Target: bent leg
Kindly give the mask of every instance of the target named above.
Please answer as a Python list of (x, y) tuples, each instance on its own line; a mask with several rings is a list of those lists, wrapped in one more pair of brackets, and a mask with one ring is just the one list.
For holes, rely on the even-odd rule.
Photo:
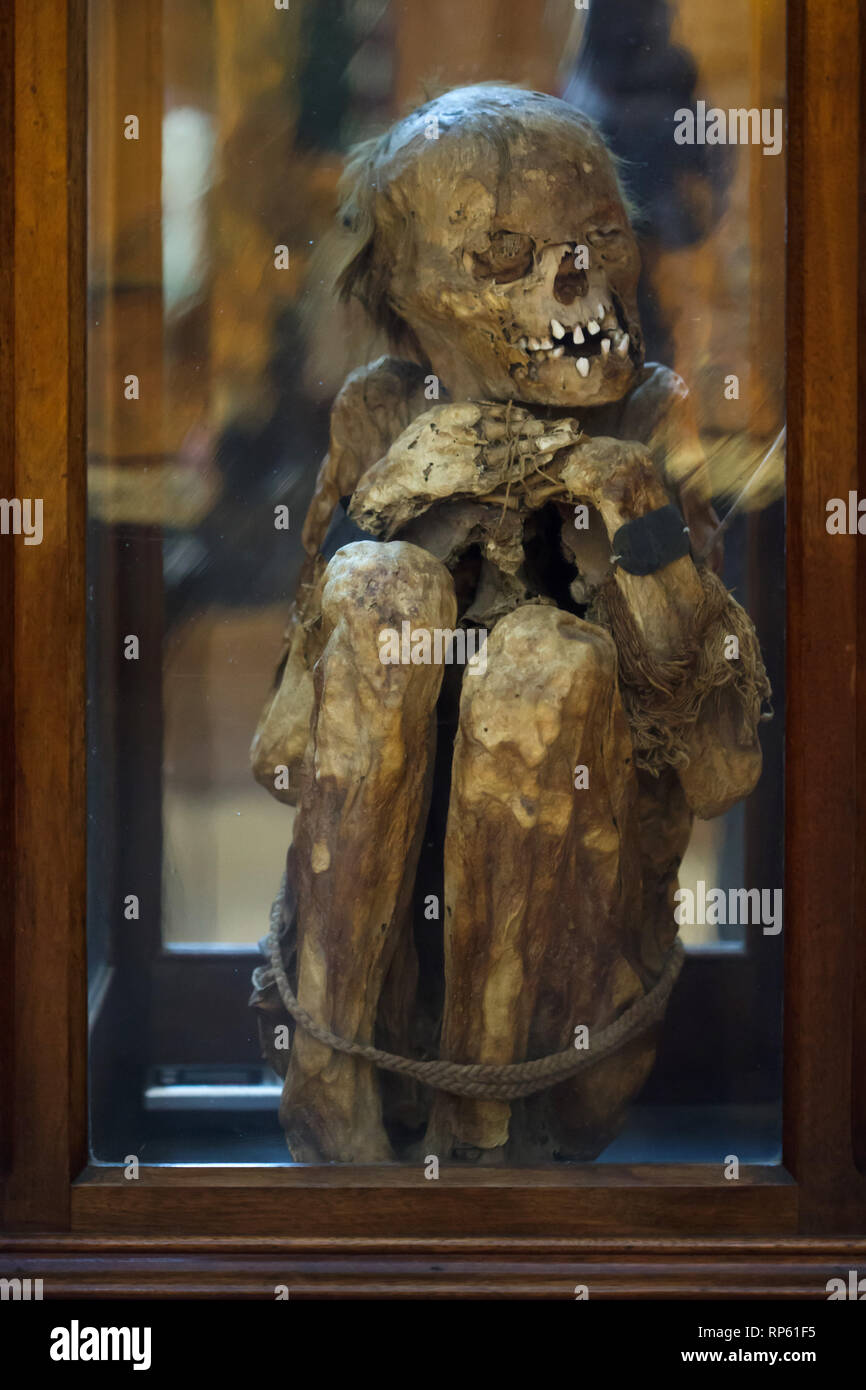
[[(551, 607), (527, 605), (498, 623), (488, 642), (486, 674), (464, 677), (445, 851), (446, 998), (441, 1055), (462, 1062), (509, 1063), (567, 1049), (579, 1024), (598, 1028), (643, 992), (637, 970), (640, 873), (632, 749), (616, 686), (616, 652), (604, 630)], [(510, 1156), (519, 1158), (543, 1138), (526, 1102), (474, 1100), (437, 1093), (428, 1138), (428, 1153), (502, 1149), (512, 1137)], [(556, 1088), (570, 1096), (575, 1081)], [(574, 1121), (566, 1104), (564, 1125)]]
[[(457, 604), (449, 572), (427, 552), (406, 543), (359, 542), (342, 548), (329, 563), (322, 599), (324, 648), (314, 671), (314, 707), (289, 870), (296, 887), (298, 910), (298, 1000), (316, 1021), (349, 1040), (372, 1043), (381, 989), (402, 933), (408, 931), (408, 906), (429, 800), (436, 703), (442, 676), (441, 666), (382, 664), (379, 633), (409, 620), (413, 627), (454, 627)], [(279, 1113), (295, 1160), (383, 1161), (392, 1155), (383, 1127), (378, 1074), (372, 1065), (313, 1041), (299, 1026), (296, 1031)]]

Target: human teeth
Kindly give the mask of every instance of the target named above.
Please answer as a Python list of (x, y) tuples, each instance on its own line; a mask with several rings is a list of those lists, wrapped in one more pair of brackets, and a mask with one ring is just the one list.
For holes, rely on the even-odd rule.
[(599, 320), (603, 320), (606, 312), (604, 304), (599, 303), (597, 307), (597, 317)]
[(611, 347), (611, 342), (609, 338), (603, 338), (601, 344), (601, 351), (603, 356), (609, 355)]
[(541, 348), (545, 350), (549, 350), (553, 348), (553, 341), (548, 337), (541, 340)]
[(518, 344), (521, 350), (526, 350), (528, 343), (528, 339), (525, 337), (521, 337)]
[(527, 342), (531, 351), (538, 351), (541, 347), (541, 343), (538, 338), (530, 337)]
[(553, 358), (557, 358), (561, 357), (564, 353), (564, 346), (560, 345), (553, 349), (550, 355)]
[(584, 343), (584, 335), (580, 326), (578, 324), (573, 331), (573, 344), (580, 345)]
[(564, 327), (556, 319), (552, 319), (550, 325), (552, 334), (556, 339), (560, 339), (564, 338), (566, 331)]
[(624, 357), (627, 355), (629, 348), (629, 338), (627, 334), (623, 333), (618, 344), (617, 343), (616, 351), (619, 356)]
[(589, 360), (585, 357), (581, 357), (576, 360), (576, 369), (581, 376), (585, 378), (589, 375), (590, 367)]
[(599, 324), (594, 320), (590, 320), (587, 325), (588, 331), (590, 335), (596, 335), (600, 332)]

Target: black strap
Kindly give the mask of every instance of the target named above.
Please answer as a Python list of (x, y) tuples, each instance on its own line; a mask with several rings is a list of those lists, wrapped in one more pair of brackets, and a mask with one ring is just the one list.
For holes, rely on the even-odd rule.
[(379, 539), (366, 532), (350, 519), (347, 513), (351, 497), (342, 498), (335, 508), (326, 534), (318, 552), (326, 561), (330, 560), (337, 551), (348, 544), (362, 540)]
[(640, 576), (649, 575), (690, 553), (689, 530), (677, 508), (672, 505), (667, 505), (626, 522), (614, 534), (612, 560), (628, 573)]

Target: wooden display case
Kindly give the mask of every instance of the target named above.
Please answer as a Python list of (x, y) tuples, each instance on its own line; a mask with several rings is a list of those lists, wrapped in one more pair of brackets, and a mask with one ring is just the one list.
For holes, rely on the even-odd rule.
[(866, 487), (861, 447), (863, 288), (863, 14), (856, 0), (792, 0), (789, 9), (787, 352), (788, 404), (786, 870), (783, 1164), (744, 1168), (738, 1182), (722, 1182), (699, 1165), (588, 1166), (558, 1171), (447, 1171), (436, 1185), (408, 1168), (143, 1167), (135, 1183), (88, 1160), (85, 941), (85, 224), (87, 160), (86, 18), (84, 0), (14, 0), (0, 18), (2, 65), (0, 244), (0, 470), (3, 496), (44, 498), (46, 538), (34, 549), (0, 541), (0, 706), (0, 894), (5, 918), (0, 943), (2, 1271), (43, 1277), (47, 1296), (260, 1297), (286, 1282), (298, 1296), (570, 1298), (576, 1282), (590, 1283), (594, 1297), (822, 1297), (826, 1280), (866, 1261), (866, 746), (864, 735), (866, 556), (862, 537), (827, 535), (825, 501)]

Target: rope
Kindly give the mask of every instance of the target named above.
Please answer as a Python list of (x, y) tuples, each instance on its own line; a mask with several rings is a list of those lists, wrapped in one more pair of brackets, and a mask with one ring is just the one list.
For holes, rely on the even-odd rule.
[(663, 1014), (684, 960), (684, 949), (679, 939), (675, 940), (654, 986), (613, 1022), (593, 1035), (590, 1050), (569, 1049), (534, 1060), (511, 1064), (464, 1064), (443, 1060), (424, 1061), (399, 1056), (367, 1044), (349, 1041), (318, 1024), (299, 1002), (289, 984), (282, 959), (279, 936), (284, 890), (282, 886), (270, 913), (270, 930), (266, 942), (274, 981), (286, 1011), (307, 1034), (333, 1050), (364, 1059), (385, 1070), (411, 1077), (430, 1087), (452, 1094), (487, 1099), (509, 1100), (534, 1094), (573, 1076), (605, 1059), (648, 1030)]

